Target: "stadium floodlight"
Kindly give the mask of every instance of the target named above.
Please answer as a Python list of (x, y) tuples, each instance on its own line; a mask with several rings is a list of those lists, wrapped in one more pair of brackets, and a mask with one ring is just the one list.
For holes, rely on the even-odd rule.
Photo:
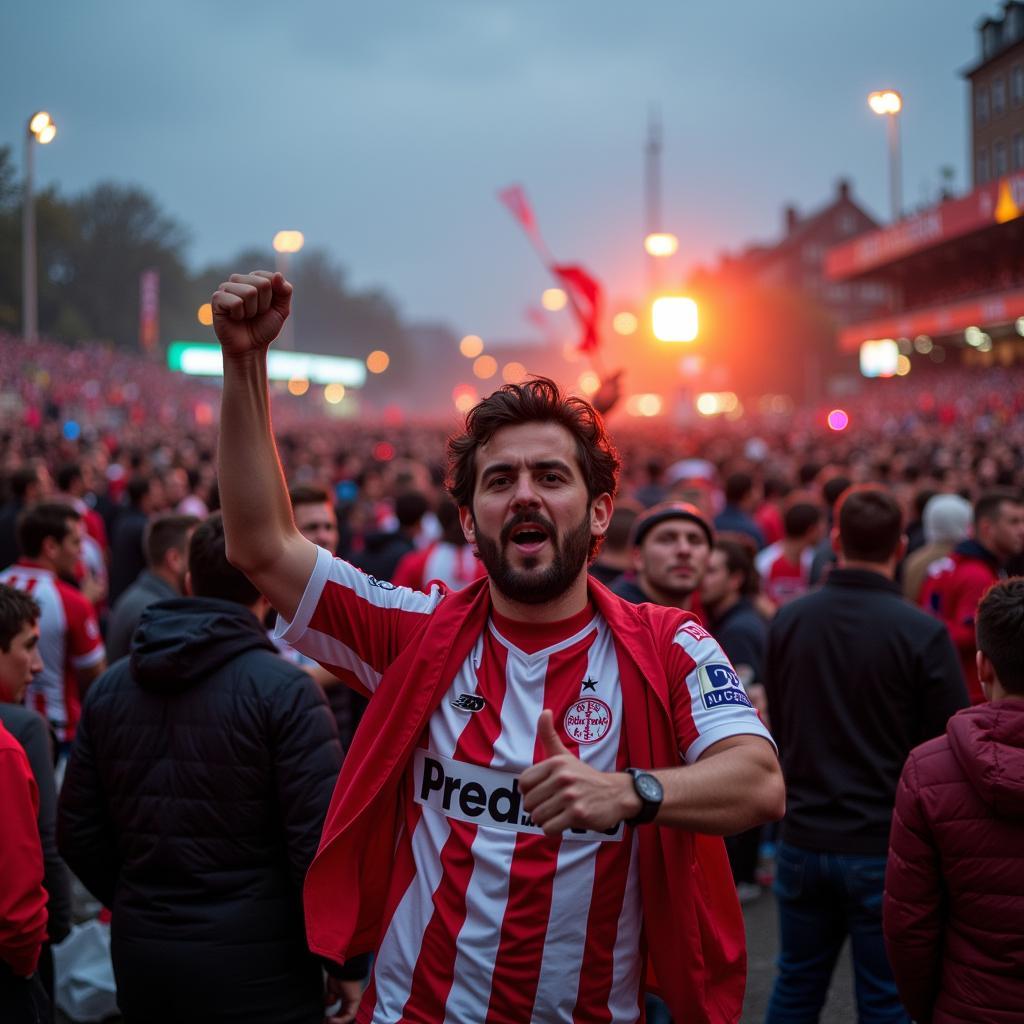
[[(304, 380), (319, 384), (340, 384), (348, 388), (361, 388), (366, 382), (366, 365), (358, 359), (270, 349), (267, 358), (268, 379), (285, 381)], [(170, 369), (190, 375), (215, 377), (223, 375), (222, 351), (219, 344), (175, 341), (168, 346), (167, 361)]]
[(652, 328), (654, 336), (662, 342), (692, 342), (697, 338), (699, 327), (698, 306), (692, 298), (681, 296), (662, 296), (655, 300), (652, 307)]

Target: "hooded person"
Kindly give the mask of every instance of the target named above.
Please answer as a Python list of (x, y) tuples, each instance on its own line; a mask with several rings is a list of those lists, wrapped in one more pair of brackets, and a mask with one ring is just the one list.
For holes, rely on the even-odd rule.
[(883, 919), (888, 954), (902, 1001), (914, 1020), (923, 1024), (958, 1024), (969, 1021), (1003, 1024), (1020, 1021), (1024, 999), (1024, 874), (1019, 870), (1024, 849), (1024, 578), (1016, 577), (994, 585), (980, 602), (977, 615), (977, 670), (986, 701), (951, 716), (944, 734), (912, 750), (903, 770), (896, 799), (885, 888)]
[[(119, 1006), (127, 1024), (198, 1020), (320, 1024), (325, 1013), (322, 964), (307, 951), (300, 894), (342, 760), (336, 727), (321, 690), (308, 674), (279, 657), (261, 624), (266, 600), (226, 559), (221, 517), (217, 514), (196, 528), (189, 545), (187, 596), (159, 601), (143, 610), (130, 658), (120, 660), (90, 690), (60, 798), (58, 841), (63, 857), (92, 894), (112, 911), (111, 946)], [(358, 981), (332, 981), (332, 995), (357, 1002)]]

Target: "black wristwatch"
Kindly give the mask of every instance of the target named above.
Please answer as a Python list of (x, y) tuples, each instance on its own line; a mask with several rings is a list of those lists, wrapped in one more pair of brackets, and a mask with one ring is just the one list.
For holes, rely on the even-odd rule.
[(628, 767), (625, 771), (631, 775), (635, 791), (642, 801), (642, 806), (637, 815), (625, 821), (626, 825), (636, 825), (648, 823), (654, 820), (660, 808), (663, 798), (663, 787), (655, 776), (641, 769)]

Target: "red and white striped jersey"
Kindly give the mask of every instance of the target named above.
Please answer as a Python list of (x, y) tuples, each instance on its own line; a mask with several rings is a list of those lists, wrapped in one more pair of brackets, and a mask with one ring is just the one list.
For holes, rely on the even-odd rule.
[(61, 580), (51, 571), (26, 561), (20, 561), (0, 572), (0, 583), (29, 593), (41, 608), (39, 649), (44, 668), (30, 683), (26, 693), (25, 703), (39, 712), (53, 724), (59, 740), (73, 740), (80, 713), (77, 671), (98, 664), (106, 654), (93, 606), (77, 589)]
[[(623, 770), (630, 762), (623, 728), (623, 698), (613, 640), (608, 624), (590, 608), (565, 623), (524, 625), (493, 616), (434, 713), (405, 773), (402, 825), (391, 873), (386, 925), (358, 1020), (364, 1024), (404, 1021), (456, 1024), (534, 1020), (631, 1022), (639, 1019), (642, 919), (634, 829), (621, 824), (607, 833), (569, 832), (547, 838), (524, 811), (517, 781), (523, 771), (545, 755), (536, 733), (541, 710), (552, 708), (561, 741), (583, 760), (602, 771)], [(430, 614), (443, 597), (439, 589), (423, 594), (375, 581), (322, 551), (293, 623), (280, 625), (285, 640), (343, 674), (352, 672), (370, 692), (420, 616)], [(712, 742), (748, 732), (768, 737), (719, 646), (697, 623), (688, 621), (663, 656), (674, 693), (681, 758), (692, 763)]]

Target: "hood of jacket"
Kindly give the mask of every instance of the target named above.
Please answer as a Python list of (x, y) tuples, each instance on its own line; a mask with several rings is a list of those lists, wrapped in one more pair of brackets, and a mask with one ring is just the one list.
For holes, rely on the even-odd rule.
[(257, 619), (247, 607), (234, 602), (206, 597), (183, 597), (154, 602), (143, 611), (135, 635), (130, 662), (132, 674), (139, 686), (148, 691), (168, 694), (181, 692), (204, 681), (233, 659), (250, 650), (264, 649), (274, 653), (276, 649)]
[(998, 572), (1000, 563), (994, 554), (974, 539), (967, 539), (957, 544), (953, 549), (953, 553), (963, 559), (971, 559), (981, 561)]
[(1024, 700), (1010, 699), (976, 705), (954, 715), (947, 724), (947, 733), (953, 753), (971, 785), (997, 816), (1007, 818), (1024, 818)]

